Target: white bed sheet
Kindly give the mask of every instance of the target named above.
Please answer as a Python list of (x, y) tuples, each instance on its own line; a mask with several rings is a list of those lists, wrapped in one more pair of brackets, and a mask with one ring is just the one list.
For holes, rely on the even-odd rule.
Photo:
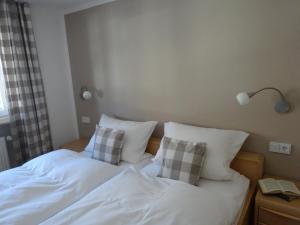
[[(80, 199), (88, 193), (111, 178), (116, 175), (129, 166), (129, 164), (121, 163), (121, 166), (115, 166), (110, 164), (84, 157), (80, 154), (69, 150), (59, 150), (43, 155), (32, 160), (19, 167), (0, 173), (0, 224), (38, 224)], [(135, 168), (140, 168), (147, 164), (152, 159), (150, 158), (137, 164)]]
[(81, 224), (92, 225), (96, 224), (101, 225), (155, 225), (159, 224), (166, 225), (191, 225), (195, 224), (204, 225), (231, 225), (235, 219), (242, 203), (240, 199), (244, 196), (249, 184), (248, 179), (236, 173), (234, 180), (224, 182), (216, 181), (202, 180), (199, 187), (191, 185), (178, 181), (150, 176), (145, 173), (141, 173), (134, 169), (128, 169), (108, 181), (91, 192), (79, 201), (55, 215), (48, 220), (43, 222), (43, 225)]
[[(119, 165), (117, 166), (119, 167), (123, 170), (131, 166), (133, 166), (137, 169), (139, 170), (144, 168), (146, 166), (150, 164), (152, 164), (154, 157), (152, 154), (148, 153), (144, 153), (143, 157), (141, 158), (143, 159), (138, 162), (139, 163), (133, 164), (125, 161), (121, 161)], [(79, 153), (82, 156), (87, 158), (91, 158), (92, 160), (92, 152), (88, 151), (83, 151)]]
[(246, 199), (247, 194), (246, 192), (244, 199), (244, 200), (240, 209), (239, 212), (238, 212), (236, 217), (233, 223), (231, 224), (234, 225), (238, 225), (239, 220), (242, 213), (243, 208), (245, 203), (245, 199)]
[[(234, 170), (232, 181), (215, 181), (211, 180), (201, 179), (199, 183), (199, 186), (203, 186), (205, 187), (209, 184), (208, 188), (214, 188), (211, 190), (213, 190), (220, 193), (225, 193), (225, 192), (231, 195), (237, 195), (233, 197), (238, 200), (237, 201), (237, 209), (235, 213), (234, 219), (232, 221), (231, 225), (235, 225), (239, 222), (239, 218), (241, 214), (248, 191), (249, 185), (249, 179), (235, 171)], [(150, 163), (140, 170), (144, 173), (145, 173), (150, 176), (157, 176), (159, 172), (160, 168), (160, 166), (156, 163)], [(215, 187), (211, 187), (212, 184)]]

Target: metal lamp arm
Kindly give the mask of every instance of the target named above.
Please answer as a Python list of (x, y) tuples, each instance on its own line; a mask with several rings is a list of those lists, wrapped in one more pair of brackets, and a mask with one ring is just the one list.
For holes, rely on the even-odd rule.
[(263, 88), (257, 91), (249, 93), (249, 96), (250, 98), (261, 92), (265, 90), (273, 90), (280, 94), (282, 100), (285, 101), (285, 98), (283, 94), (279, 89), (272, 87), (266, 87), (264, 88)]
[(272, 87), (266, 87), (254, 92), (249, 92), (245, 93), (245, 92), (240, 93), (237, 95), (237, 99), (240, 104), (241, 105), (245, 105), (249, 103), (250, 99), (251, 98), (261, 92), (265, 90), (271, 90), (275, 91), (280, 95), (281, 99), (278, 101), (276, 103), (274, 108), (276, 112), (281, 113), (288, 113), (291, 109), (291, 105), (286, 100), (283, 94), (279, 89)]

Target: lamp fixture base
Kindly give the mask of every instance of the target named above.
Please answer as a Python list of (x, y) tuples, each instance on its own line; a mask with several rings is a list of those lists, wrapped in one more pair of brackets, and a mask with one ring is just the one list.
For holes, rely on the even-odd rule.
[(281, 113), (288, 113), (290, 110), (290, 106), (288, 102), (284, 100), (280, 100), (282, 101), (278, 101), (275, 106), (275, 108), (274, 106), (276, 112)]

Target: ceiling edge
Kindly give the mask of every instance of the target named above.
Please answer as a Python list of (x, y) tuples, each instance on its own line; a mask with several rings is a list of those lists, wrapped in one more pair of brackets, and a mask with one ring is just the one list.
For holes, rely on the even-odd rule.
[(117, 0), (94, 0), (92, 1), (88, 1), (84, 3), (80, 3), (75, 5), (75, 6), (68, 7), (64, 9), (64, 15), (70, 14), (78, 11), (84, 10), (90, 8), (107, 3), (112, 2)]

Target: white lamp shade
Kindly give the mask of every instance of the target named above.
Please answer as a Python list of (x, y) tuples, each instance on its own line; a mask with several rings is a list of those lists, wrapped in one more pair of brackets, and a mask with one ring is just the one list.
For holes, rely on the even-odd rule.
[(250, 98), (248, 94), (244, 92), (240, 92), (242, 93), (239, 93), (236, 97), (237, 100), (240, 105), (246, 105), (250, 102)]
[(84, 100), (88, 100), (92, 98), (92, 93), (89, 91), (85, 91), (82, 93), (82, 97)]

